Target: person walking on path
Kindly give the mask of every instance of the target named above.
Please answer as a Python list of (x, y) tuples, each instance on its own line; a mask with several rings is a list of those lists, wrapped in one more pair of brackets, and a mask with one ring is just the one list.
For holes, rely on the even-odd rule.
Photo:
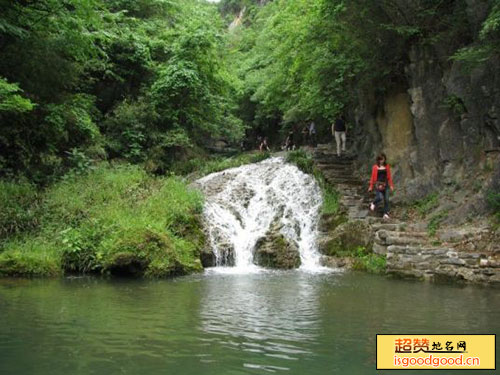
[(290, 130), (290, 131), (287, 138), (285, 143), (285, 147), (286, 151), (291, 151), (295, 149), (294, 135), (294, 131), (292, 130)]
[(384, 212), (383, 219), (389, 219), (389, 188), (394, 192), (394, 187), (392, 179), (390, 166), (387, 162), (386, 154), (382, 153), (377, 156), (376, 163), (372, 168), (372, 172), (368, 191), (371, 192), (375, 186), (376, 198), (370, 205), (370, 210), (373, 212), (379, 203), (384, 199)]
[(269, 146), (268, 145), (268, 141), (267, 137), (264, 137), (259, 147), (261, 153), (262, 152), (269, 152), (270, 150)]
[(338, 118), (335, 121), (332, 125), (332, 135), (335, 139), (337, 148), (337, 156), (340, 157), (341, 155), (341, 149), (344, 154), (346, 151), (346, 138), (347, 132), (345, 118), (343, 115)]
[(311, 144), (312, 147), (316, 147), (317, 143), (316, 134), (316, 126), (314, 122), (315, 121), (312, 121), (309, 126), (309, 136)]
[(305, 125), (302, 130), (302, 146), (307, 146), (309, 142), (309, 130), (307, 126), (308, 125)]

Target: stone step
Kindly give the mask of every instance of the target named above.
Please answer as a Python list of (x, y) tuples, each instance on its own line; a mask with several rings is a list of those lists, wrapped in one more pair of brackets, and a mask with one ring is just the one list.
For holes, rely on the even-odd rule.
[(395, 237), (407, 237), (422, 238), (427, 239), (430, 237), (429, 236), (428, 232), (416, 231), (408, 231), (407, 229), (403, 230), (394, 230), (380, 229), (377, 231), (381, 237), (388, 237), (386, 236)]
[(347, 159), (338, 158), (334, 157), (325, 155), (316, 155), (318, 156), (314, 156), (314, 161), (318, 164), (339, 165), (343, 165), (352, 166), (354, 161)]
[(336, 173), (340, 175), (345, 175), (354, 176), (352, 172), (352, 167), (348, 165), (328, 164), (316, 164), (319, 170), (320, 170), (325, 173), (328, 172), (332, 173)]
[(377, 254), (382, 255), (386, 255), (387, 253), (387, 245), (383, 245), (378, 243), (374, 243), (372, 248), (374, 253)]
[(370, 216), (366, 219), (369, 224), (381, 223), (388, 224), (386, 223), (397, 224), (401, 222), (397, 219), (392, 218), (390, 219), (383, 219), (382, 217)]
[(446, 257), (458, 253), (453, 249), (444, 247), (424, 246), (410, 246), (392, 245), (387, 246), (387, 250), (388, 258), (390, 254), (406, 254), (411, 255), (422, 254), (435, 256), (442, 257)]
[(362, 184), (356, 181), (340, 181), (332, 179), (326, 179), (327, 182), (335, 187), (337, 187), (337, 190), (340, 190), (340, 186), (338, 185), (358, 186), (362, 186), (360, 185)]
[(393, 245), (401, 246), (412, 245), (421, 245), (428, 244), (428, 240), (426, 238), (412, 237), (392, 236), (380, 237), (378, 231), (375, 236), (375, 242), (379, 244), (388, 246)]
[(374, 223), (376, 224), (372, 224), (372, 228), (376, 231), (380, 230), (393, 231), (395, 232), (404, 230), (405, 226), (405, 224), (401, 224), (383, 223)]
[(357, 185), (361, 185), (363, 183), (356, 178), (351, 178), (334, 176), (330, 176), (326, 175), (325, 178), (326, 180), (335, 182), (337, 184), (341, 184), (352, 185), (353, 183)]
[(357, 203), (362, 204), (364, 200), (363, 197), (359, 196), (343, 196), (338, 199), (342, 202), (349, 202), (349, 203), (353, 202)]
[(362, 184), (362, 181), (352, 176), (338, 175), (329, 173), (325, 173), (322, 175), (326, 178), (332, 179), (333, 180), (340, 181), (344, 180), (350, 183), (354, 181), (359, 183)]
[[(314, 150), (314, 152), (315, 154), (322, 153), (331, 155), (337, 157), (337, 152), (336, 147), (334, 148), (323, 147), (319, 147)], [(357, 156), (351, 153), (343, 152), (345, 153), (341, 153), (341, 158), (345, 158), (352, 159), (356, 157)]]
[(360, 209), (362, 210), (355, 208), (353, 208), (349, 210), (348, 215), (349, 219), (352, 220), (358, 220), (365, 219), (368, 217), (369, 211)]

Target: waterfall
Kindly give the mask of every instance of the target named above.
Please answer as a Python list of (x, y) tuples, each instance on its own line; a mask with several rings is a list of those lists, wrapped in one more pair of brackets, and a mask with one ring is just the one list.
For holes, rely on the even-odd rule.
[(302, 172), (297, 167), (286, 163), (282, 157), (273, 157), (262, 162), (231, 169), (209, 175), (197, 181), (198, 187), (204, 192), (206, 199), (203, 216), (207, 227), (209, 244), (215, 253), (218, 266), (234, 266), (233, 270), (239, 272), (249, 272), (260, 268), (254, 265), (254, 251), (258, 240), (264, 238), (271, 228), (278, 228), (279, 234), (297, 247), (300, 254), (301, 269), (318, 270), (320, 256), (317, 250), (317, 227), (322, 200), (320, 188), (313, 177)]

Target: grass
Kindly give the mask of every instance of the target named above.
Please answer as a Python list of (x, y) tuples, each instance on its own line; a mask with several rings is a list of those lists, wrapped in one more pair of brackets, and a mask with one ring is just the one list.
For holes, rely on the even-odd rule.
[(35, 228), (38, 224), (39, 204), (39, 195), (35, 186), (26, 182), (0, 181), (0, 241), (11, 235)]
[(303, 150), (295, 150), (297, 151), (292, 151), (287, 154), (286, 161), (296, 165), (299, 169), (305, 173), (313, 175), (316, 179), (322, 191), (323, 200), (322, 213), (326, 215), (335, 214), (339, 212), (339, 194), (334, 187), (327, 183), (320, 170), (315, 167), (312, 157)]
[(66, 273), (128, 274), (161, 277), (198, 271), (202, 268), (199, 259), (199, 253), (204, 241), (200, 218), (203, 202), (201, 195), (187, 187), (186, 183), (176, 177), (151, 177), (138, 166), (102, 164), (85, 175), (71, 177), (59, 182), (42, 192), (32, 192), (31, 187), (21, 186), (2, 193), (2, 200), (8, 201), (19, 196), (26, 196), (26, 202), (36, 202), (34, 210), (29, 203), (22, 202), (10, 209), (14, 218), (20, 217), (16, 230), (2, 228), (11, 234), (0, 243), (0, 275), (32, 275), (51, 276)]

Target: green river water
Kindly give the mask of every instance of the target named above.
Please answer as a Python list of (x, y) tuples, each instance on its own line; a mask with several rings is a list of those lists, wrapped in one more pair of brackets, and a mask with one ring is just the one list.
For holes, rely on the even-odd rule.
[(494, 372), (440, 371), (375, 371), (375, 334), (383, 333), (500, 333), (500, 301), (498, 290), (472, 286), (440, 285), (391, 279), (359, 273), (309, 274), (297, 271), (237, 275), (211, 273), (160, 281), (106, 280), (91, 278), (76, 278), (53, 280), (0, 279), (0, 375), (20, 374), (54, 375), (63, 374), (218, 374), (395, 374), (494, 374)]

